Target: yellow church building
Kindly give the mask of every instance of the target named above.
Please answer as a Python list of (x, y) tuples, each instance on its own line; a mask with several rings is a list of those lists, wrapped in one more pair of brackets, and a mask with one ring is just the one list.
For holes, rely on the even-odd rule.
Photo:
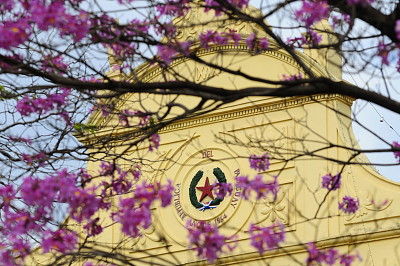
[[(355, 99), (338, 94), (281, 98), (269, 97), (250, 97), (218, 107), (218, 102), (208, 101), (203, 108), (211, 112), (185, 118), (167, 125), (158, 132), (161, 138), (159, 149), (149, 153), (147, 144), (131, 144), (139, 137), (132, 128), (118, 126), (118, 118), (109, 119), (96, 112), (88, 123), (95, 125), (100, 129), (94, 134), (81, 137), (82, 142), (87, 143), (112, 136), (132, 136), (122, 141), (120, 137), (100, 147), (99, 159), (105, 156), (110, 160), (114, 160), (125, 169), (132, 167), (132, 162), (140, 162), (144, 181), (166, 183), (169, 178), (174, 186), (172, 204), (166, 208), (152, 206), (153, 224), (138, 237), (133, 239), (123, 235), (119, 226), (111, 221), (109, 212), (98, 214), (105, 231), (94, 239), (94, 247), (112, 249), (117, 253), (132, 257), (133, 265), (208, 265), (207, 260), (198, 257), (188, 245), (187, 224), (195, 224), (199, 221), (205, 221), (219, 227), (221, 233), (229, 237), (236, 235), (237, 247), (232, 251), (225, 251), (215, 263), (221, 265), (305, 265), (308, 254), (306, 248), (307, 243), (314, 242), (319, 249), (335, 248), (342, 254), (359, 254), (362, 260), (355, 260), (354, 265), (400, 265), (400, 185), (380, 175), (371, 167), (363, 153), (354, 157), (354, 152), (343, 147), (359, 148), (351, 127), (351, 106)], [(281, 80), (283, 75), (299, 74), (301, 70), (292, 57), (269, 39), (271, 49), (254, 54), (244, 43), (212, 46), (208, 49), (198, 49), (197, 55), (206, 62), (224, 66), (252, 76), (272, 80)], [(176, 78), (176, 73), (190, 81), (235, 90), (260, 84), (242, 76), (230, 74), (200, 63), (183, 58), (172, 61), (169, 69), (146, 64), (139, 67), (132, 81), (153, 82)], [(249, 167), (248, 157), (253, 154), (261, 155), (266, 152), (271, 158), (270, 168), (263, 174), (267, 177), (277, 176), (280, 188), (276, 197), (242, 199), (243, 190), (237, 183), (237, 177), (241, 175), (255, 176), (257, 172)], [(195, 40), (199, 33), (208, 29), (222, 31), (233, 29), (245, 36), (259, 31), (255, 25), (227, 21), (223, 22), (201, 11), (192, 11), (184, 17), (175, 20), (175, 24), (180, 26), (180, 40)], [(181, 105), (192, 108), (200, 102), (194, 97), (178, 95), (130, 95), (116, 103), (117, 109), (131, 108), (164, 112), (163, 105), (172, 101), (177, 105), (171, 109), (171, 117), (183, 112)], [(296, 55), (309, 65), (315, 75), (327, 77), (337, 80), (342, 80), (340, 56), (331, 49), (297, 51)], [(250, 224), (269, 226), (278, 223), (285, 225), (286, 241), (277, 248), (260, 254), (251, 246), (248, 231)], [(199, 189), (219, 181), (221, 171), (229, 183), (233, 183), (233, 193), (227, 196), (214, 208), (201, 211), (195, 204), (210, 201), (211, 195)], [(321, 177), (328, 173), (342, 173), (342, 187), (329, 193), (321, 187)], [(345, 214), (338, 209), (338, 202), (347, 195), (360, 199), (360, 207), (355, 214)], [(88, 164), (88, 171), (96, 172), (100, 164), (95, 161)], [(323, 34), (323, 42), (328, 44), (332, 41), (327, 34)], [(117, 79), (121, 77), (119, 72), (110, 72), (109, 76)], [(322, 22), (319, 27), (330, 30), (328, 23)], [(195, 27), (184, 27), (189, 22), (200, 25)], [(193, 181), (200, 171), (204, 175)], [(350, 161), (347, 165), (336, 163)], [(249, 12), (258, 12), (250, 7)]]

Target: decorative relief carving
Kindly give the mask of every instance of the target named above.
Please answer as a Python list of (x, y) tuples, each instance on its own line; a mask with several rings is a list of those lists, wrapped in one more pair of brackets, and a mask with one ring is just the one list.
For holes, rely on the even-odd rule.
[[(382, 201), (382, 203), (375, 203), (374, 199), (371, 199), (371, 193), (368, 191), (361, 191), (359, 194), (360, 205), (358, 210), (354, 214), (350, 214), (345, 216), (345, 219), (347, 223), (354, 222), (359, 222), (355, 220), (357, 220), (363, 218), (363, 216), (366, 216), (370, 214), (375, 213), (382, 211), (386, 209), (392, 204), (393, 200), (394, 199), (386, 200)], [(376, 217), (371, 218), (376, 220)]]
[(149, 239), (152, 242), (162, 242), (162, 240), (158, 234), (157, 234), (154, 226), (152, 225), (150, 225), (150, 227), (142, 231), (140, 235), (134, 238), (131, 238), (131, 247), (139, 248), (143, 248), (147, 243)]
[(264, 210), (260, 212), (262, 213), (261, 214), (265, 215), (265, 220), (269, 220), (272, 223), (276, 223), (274, 222), (278, 219), (283, 224), (288, 224), (289, 219), (288, 214), (288, 199), (285, 192), (280, 192), (282, 193), (278, 193), (276, 200), (267, 200), (264, 202), (265, 206)]
[(263, 226), (269, 226), (275, 223), (281, 223), (285, 225), (289, 230), (294, 230), (295, 215), (291, 209), (295, 209), (290, 205), (294, 203), (294, 188), (293, 183), (288, 183), (286, 184), (281, 184), (279, 192), (277, 194), (276, 198), (269, 196), (259, 200), (258, 201), (255, 207), (255, 216), (254, 223)]
[(196, 66), (195, 73), (195, 81), (198, 82), (202, 82), (210, 79), (217, 76), (221, 73), (221, 70), (216, 69), (211, 67), (205, 66)]

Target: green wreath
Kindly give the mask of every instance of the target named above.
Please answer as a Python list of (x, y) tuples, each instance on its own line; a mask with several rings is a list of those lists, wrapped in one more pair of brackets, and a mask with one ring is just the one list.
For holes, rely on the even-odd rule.
[[(195, 175), (192, 180), (189, 189), (189, 196), (191, 203), (194, 207), (198, 209), (204, 207), (204, 205), (198, 201), (196, 193), (196, 187), (203, 175), (203, 171), (199, 170)], [(214, 176), (216, 177), (220, 184), (221, 183), (226, 183), (227, 181), (225, 175), (220, 168), (214, 168), (213, 171)], [(223, 200), (223, 198), (215, 198), (217, 199), (211, 201), (209, 205), (214, 205), (212, 206), (219, 205)]]

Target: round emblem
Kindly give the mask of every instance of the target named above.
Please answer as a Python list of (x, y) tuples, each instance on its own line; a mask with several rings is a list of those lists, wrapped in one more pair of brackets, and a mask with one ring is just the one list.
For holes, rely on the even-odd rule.
[[(193, 178), (190, 184), (189, 191), (189, 196), (192, 206), (196, 208), (200, 211), (204, 211), (209, 209), (213, 209), (223, 201), (223, 198), (214, 197), (213, 192), (213, 185), (210, 185), (209, 177), (207, 176), (205, 180), (204, 186), (202, 187), (197, 186), (199, 182), (202, 178), (204, 173), (203, 171), (199, 170)], [(225, 175), (219, 167), (213, 169), (213, 175), (215, 176), (219, 183), (226, 183), (227, 181)], [(196, 189), (201, 191), (202, 193), (199, 201), (196, 194)], [(203, 202), (203, 200), (208, 198), (212, 199), (207, 202)]]
[[(180, 160), (180, 167), (172, 167), (166, 164), (160, 168), (169, 169), (165, 174), (168, 178), (172, 178), (174, 187), (173, 196), (171, 205), (166, 208), (158, 208), (159, 219), (163, 232), (167, 233), (170, 237), (183, 246), (187, 246), (187, 231), (184, 227), (191, 226), (195, 226), (202, 221), (219, 227), (225, 235), (232, 235), (238, 231), (246, 222), (253, 208), (254, 203), (242, 200), (242, 189), (237, 182), (237, 178), (241, 173), (239, 161), (236, 159), (224, 160), (226, 158), (234, 158), (235, 156), (228, 151), (220, 148), (207, 149), (208, 150), (195, 151), (184, 160)], [(219, 198), (213, 190), (216, 183), (228, 183), (232, 184), (233, 190), (232, 194), (225, 195), (225, 198)]]

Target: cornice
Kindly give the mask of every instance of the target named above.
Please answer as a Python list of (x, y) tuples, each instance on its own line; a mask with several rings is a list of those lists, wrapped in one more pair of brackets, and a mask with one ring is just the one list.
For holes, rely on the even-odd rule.
[[(285, 98), (271, 102), (257, 104), (247, 107), (233, 108), (230, 110), (184, 119), (166, 126), (159, 131), (159, 134), (163, 134), (195, 127), (224, 122), (235, 119), (244, 118), (267, 113), (296, 107), (307, 104), (332, 100), (338, 100), (350, 106), (354, 100), (353, 98), (337, 94), (328, 95), (323, 94), (318, 95), (299, 97), (293, 97)], [(121, 128), (104, 129), (96, 132), (96, 135), (86, 136), (81, 139), (83, 141), (90, 141), (90, 139), (122, 135), (130, 135), (134, 137), (141, 133), (136, 129), (119, 127)]]

